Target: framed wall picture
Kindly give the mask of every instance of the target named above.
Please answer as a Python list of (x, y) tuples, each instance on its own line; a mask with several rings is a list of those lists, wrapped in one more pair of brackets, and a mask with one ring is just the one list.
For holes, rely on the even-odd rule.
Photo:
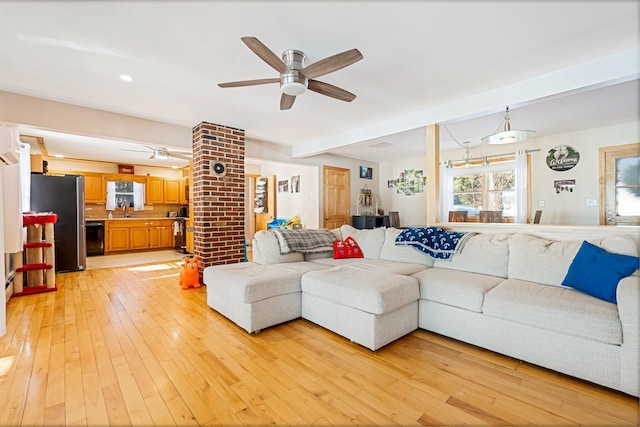
[(360, 178), (365, 179), (372, 179), (372, 168), (363, 166), (360, 166)]

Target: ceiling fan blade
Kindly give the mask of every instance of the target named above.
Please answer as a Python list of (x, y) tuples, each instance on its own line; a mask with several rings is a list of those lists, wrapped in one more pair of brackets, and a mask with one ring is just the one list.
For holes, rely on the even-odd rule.
[(185, 160), (189, 160), (193, 159), (191, 157), (182, 155), (169, 152), (168, 156), (172, 157)]
[(138, 150), (124, 149), (120, 149), (121, 151), (138, 152), (149, 153), (149, 150)]
[(281, 78), (270, 78), (268, 79), (262, 79), (250, 80), (231, 82), (221, 83), (217, 85), (222, 88), (237, 87), (249, 86), (266, 84), (275, 83), (279, 83)]
[(284, 93), (283, 92), (281, 97), (280, 104), (280, 110), (287, 110), (291, 108), (295, 102), (296, 96), (288, 95)]
[(258, 56), (269, 65), (280, 73), (284, 73), (288, 71), (288, 68), (284, 62), (280, 58), (261, 42), (257, 38), (253, 37), (248, 37), (244, 36), (246, 37), (241, 37), (241, 40)]
[(347, 51), (331, 56), (304, 67), (301, 71), (303, 75), (309, 79), (315, 78), (336, 71), (352, 64), (364, 58), (358, 49), (352, 49)]
[(324, 95), (343, 101), (349, 102), (353, 101), (356, 97), (356, 95), (338, 87), (330, 84), (315, 80), (308, 80), (308, 89), (318, 93)]

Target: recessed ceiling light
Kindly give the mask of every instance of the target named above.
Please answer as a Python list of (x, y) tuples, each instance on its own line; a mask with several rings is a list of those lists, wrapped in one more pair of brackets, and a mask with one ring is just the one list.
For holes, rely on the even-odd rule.
[(178, 169), (178, 166), (174, 165), (172, 166), (171, 167), (171, 168), (176, 169)]
[(132, 82), (133, 80), (134, 79), (130, 76), (125, 74), (120, 75), (120, 77), (122, 81), (128, 82)]
[(60, 154), (55, 154), (54, 157), (59, 158), (64, 158), (64, 155)]

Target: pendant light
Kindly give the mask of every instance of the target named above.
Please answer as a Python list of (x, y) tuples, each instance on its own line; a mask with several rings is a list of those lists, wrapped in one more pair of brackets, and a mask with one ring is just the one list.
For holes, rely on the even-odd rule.
[(471, 166), (472, 155), (471, 154), (469, 150), (469, 147), (470, 141), (464, 141), (463, 143), (465, 146), (464, 165), (465, 168), (467, 168)]
[[(481, 143), (485, 144), (486, 143), (493, 145), (513, 143), (520, 142), (532, 137), (536, 134), (536, 131), (528, 130), (511, 130), (509, 115), (509, 108), (507, 105), (504, 120), (494, 134), (481, 138)], [(504, 123), (504, 127), (503, 131), (499, 132), (498, 131), (502, 126)]]

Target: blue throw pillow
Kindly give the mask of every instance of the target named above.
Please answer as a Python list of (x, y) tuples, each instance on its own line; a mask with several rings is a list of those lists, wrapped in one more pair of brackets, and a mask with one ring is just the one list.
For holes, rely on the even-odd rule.
[(564, 279), (562, 285), (571, 287), (598, 298), (613, 303), (617, 303), (616, 296), (616, 291), (618, 283), (621, 279), (634, 273), (639, 267), (639, 257), (611, 253), (602, 248), (584, 241), (572, 262)]

